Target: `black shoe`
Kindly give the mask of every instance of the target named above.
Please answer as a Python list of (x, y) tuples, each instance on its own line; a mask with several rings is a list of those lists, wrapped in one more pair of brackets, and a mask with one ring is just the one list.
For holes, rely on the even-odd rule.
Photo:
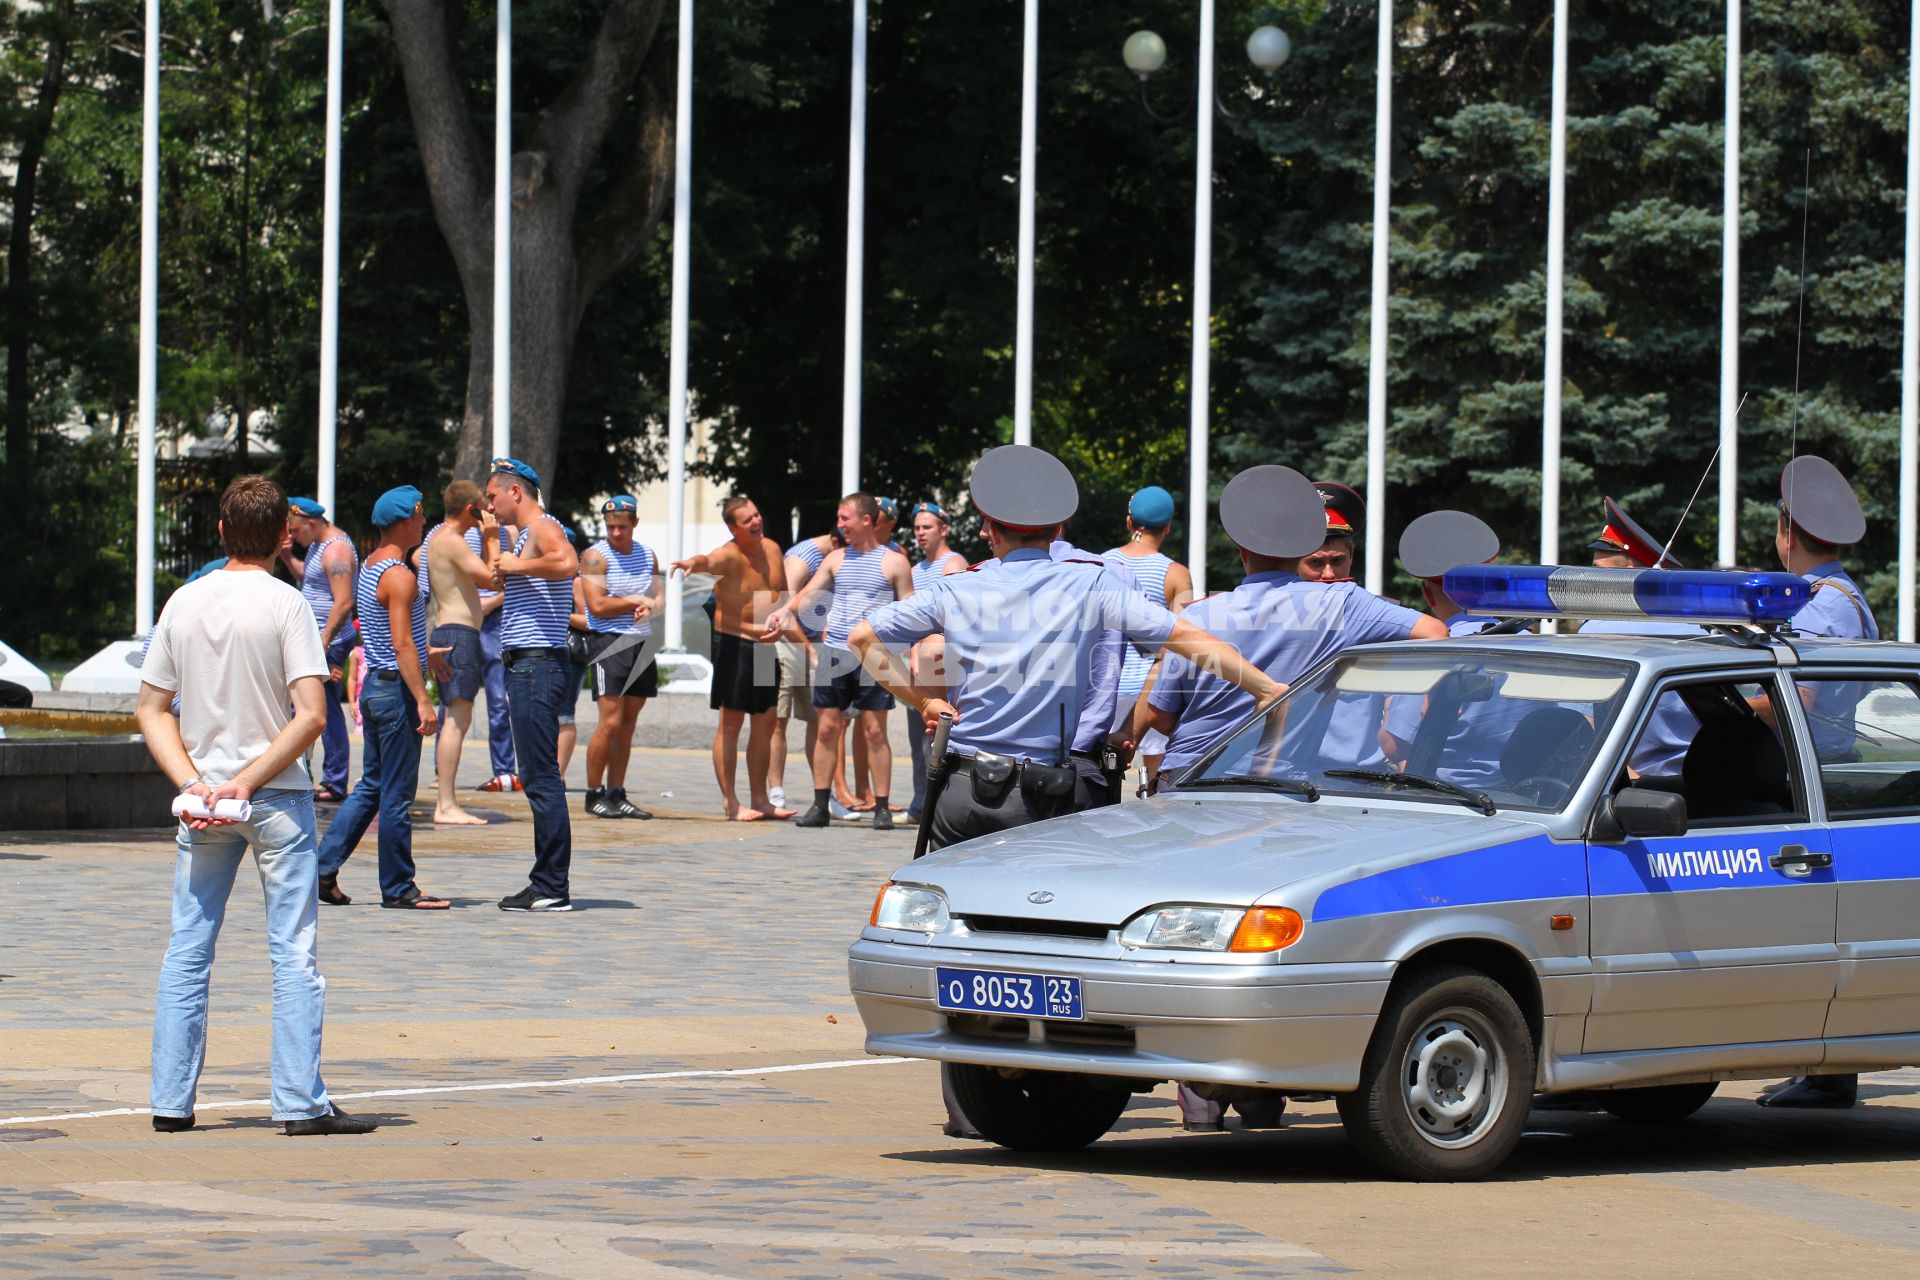
[(878, 831), (889, 831), (895, 829), (895, 823), (892, 813), (884, 802), (877, 805), (872, 816), (872, 829)]
[(824, 828), (830, 826), (830, 818), (826, 809), (816, 803), (810, 806), (805, 812), (793, 821), (794, 827), (811, 828)]
[(608, 788), (608, 801), (620, 817), (631, 819), (649, 820), (655, 817), (652, 813), (636, 806), (628, 800), (624, 787)]
[(589, 815), (604, 819), (615, 819), (622, 816), (610, 801), (608, 791), (603, 788), (588, 788), (584, 794), (584, 809)]
[(1794, 1109), (1847, 1109), (1857, 1104), (1857, 1075), (1799, 1077), (1767, 1091), (1758, 1100), (1759, 1105), (1771, 1108)]
[(378, 1129), (378, 1124), (372, 1121), (352, 1118), (333, 1105), (328, 1114), (306, 1119), (284, 1122), (284, 1131), (287, 1136), (353, 1135), (370, 1133)]
[(569, 896), (539, 896), (531, 885), (519, 892), (502, 899), (497, 904), (502, 911), (533, 912), (564, 912), (572, 910)]
[(337, 876), (320, 876), (317, 880), (317, 892), (319, 902), (326, 905), (344, 906), (352, 904), (352, 899), (338, 888)]
[(155, 1114), (152, 1118), (152, 1127), (155, 1132), (169, 1133), (186, 1131), (195, 1128), (195, 1118), (192, 1114), (182, 1117), (166, 1116)]

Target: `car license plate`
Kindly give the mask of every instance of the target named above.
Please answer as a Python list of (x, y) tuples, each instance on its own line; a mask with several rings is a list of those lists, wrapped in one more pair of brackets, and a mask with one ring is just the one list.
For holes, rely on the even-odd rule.
[(1084, 1018), (1080, 978), (1026, 973), (987, 971), (939, 967), (937, 971), (937, 1002), (940, 1008), (1057, 1020), (1080, 1020)]

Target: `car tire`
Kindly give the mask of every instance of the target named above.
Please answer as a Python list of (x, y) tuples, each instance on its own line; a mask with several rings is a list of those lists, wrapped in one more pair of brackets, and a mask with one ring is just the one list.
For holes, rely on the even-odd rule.
[(1616, 1118), (1637, 1123), (1664, 1123), (1682, 1121), (1697, 1112), (1715, 1093), (1718, 1082), (1706, 1082), (1614, 1090), (1606, 1091), (1599, 1099), (1601, 1106)]
[(1029, 1151), (1062, 1151), (1082, 1148), (1104, 1135), (1115, 1123), (1133, 1096), (1129, 1081), (1107, 1082), (1069, 1073), (1029, 1071), (1010, 1078), (996, 1068), (952, 1063), (949, 1076), (955, 1096), (965, 1114), (982, 1136), (1003, 1147)]
[(1418, 970), (1396, 985), (1378, 1019), (1362, 1065), (1359, 1089), (1336, 1099), (1343, 1126), (1358, 1153), (1374, 1168), (1393, 1176), (1422, 1181), (1469, 1180), (1487, 1176), (1505, 1160), (1522, 1135), (1535, 1082), (1536, 1050), (1525, 1016), (1506, 989), (1484, 973), (1452, 964)]

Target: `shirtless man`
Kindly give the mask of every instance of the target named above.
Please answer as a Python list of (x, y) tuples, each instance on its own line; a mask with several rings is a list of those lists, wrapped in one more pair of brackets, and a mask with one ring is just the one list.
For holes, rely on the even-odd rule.
[(438, 781), (433, 821), (436, 825), (484, 825), (486, 820), (466, 812), (455, 799), (457, 769), (482, 680), (483, 658), (480, 633), (484, 613), (478, 590), (493, 585), (493, 565), (472, 550), (465, 536), (477, 528), (482, 546), (497, 554), (499, 522), (488, 509), (479, 485), (460, 479), (444, 490), (445, 524), (424, 550), (430, 593), (431, 648), (447, 650), (448, 676), (439, 686), (448, 717), (436, 745)]
[[(789, 622), (763, 640), (763, 619), (773, 614), (786, 597), (786, 578), (781, 547), (763, 535), (763, 518), (751, 498), (736, 494), (723, 501), (720, 512), (733, 537), (714, 552), (674, 562), (671, 572), (714, 574), (714, 666), (709, 705), (721, 713), (713, 744), (713, 762), (727, 820), (746, 821), (792, 818), (794, 810), (775, 806), (767, 793), (772, 729), (779, 682), (775, 636), (800, 639), (800, 630)], [(750, 805), (740, 805), (736, 783), (738, 741), (743, 719), (747, 721)]]

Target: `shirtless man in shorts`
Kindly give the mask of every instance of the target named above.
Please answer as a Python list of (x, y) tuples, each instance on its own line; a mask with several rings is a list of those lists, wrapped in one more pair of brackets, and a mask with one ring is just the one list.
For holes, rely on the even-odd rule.
[(470, 729), (475, 699), (481, 686), (484, 661), (480, 631), (484, 614), (478, 590), (492, 585), (493, 569), (465, 540), (469, 530), (479, 529), (482, 547), (496, 548), (498, 525), (478, 484), (460, 479), (444, 489), (445, 525), (426, 547), (426, 566), (430, 584), (430, 649), (446, 649), (447, 676), (440, 683), (441, 698), (448, 714), (436, 747), (438, 778), (433, 821), (436, 825), (484, 825), (486, 820), (466, 812), (455, 799), (456, 776), (465, 738)]
[[(777, 652), (772, 636), (762, 641), (764, 623), (786, 599), (786, 578), (781, 548), (763, 534), (763, 518), (751, 498), (735, 494), (722, 503), (721, 514), (733, 536), (730, 541), (709, 554), (674, 562), (671, 572), (714, 574), (714, 666), (709, 705), (721, 713), (713, 745), (713, 762), (727, 820), (744, 821), (791, 818), (796, 810), (774, 806), (767, 792), (773, 719), (779, 688)], [(736, 784), (738, 742), (743, 720), (748, 724), (747, 762), (750, 804), (739, 803)], [(797, 626), (788, 625), (782, 633), (791, 639), (801, 639)]]

